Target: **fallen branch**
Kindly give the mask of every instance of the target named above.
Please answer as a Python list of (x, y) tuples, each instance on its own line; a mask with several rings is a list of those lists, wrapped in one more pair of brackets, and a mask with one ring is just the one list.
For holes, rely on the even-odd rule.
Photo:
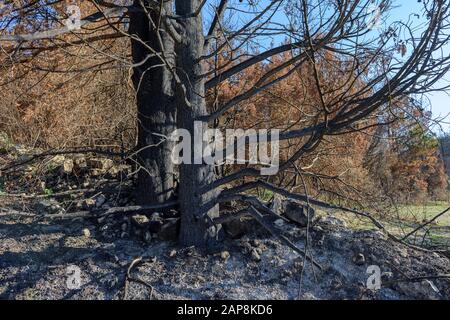
[(304, 202), (309, 201), (313, 205), (328, 209), (337, 210), (352, 213), (356, 215), (364, 217), (370, 220), (378, 229), (382, 231), (391, 239), (408, 247), (425, 252), (440, 252), (435, 250), (428, 250), (408, 243), (397, 237), (388, 231), (382, 223), (380, 222), (369, 213), (331, 204), (317, 199), (311, 198), (307, 199), (306, 195), (296, 194), (288, 191), (261, 180), (247, 183), (243, 185), (223, 191), (219, 200), (221, 202), (232, 200), (242, 200), (244, 196), (238, 192), (243, 192), (260, 187), (264, 188), (285, 197)]
[(38, 215), (33, 213), (20, 211), (15, 210), (11, 209), (6, 211), (6, 213), (4, 209), (0, 209), (4, 212), (0, 212), (0, 217), (8, 216), (12, 216), (29, 217), (37, 217)]
[(86, 218), (98, 218), (107, 216), (111, 215), (122, 214), (133, 214), (145, 212), (151, 210), (155, 210), (171, 208), (176, 207), (179, 203), (175, 201), (154, 205), (140, 206), (114, 207), (102, 212), (101, 210), (89, 211), (81, 211), (69, 213), (53, 214), (47, 214), (42, 216), (43, 218), (52, 219), (63, 219)]
[(422, 276), (418, 277), (408, 278), (393, 280), (386, 282), (385, 282), (381, 284), (385, 287), (388, 287), (392, 285), (397, 283), (414, 282), (418, 282), (426, 280), (433, 280), (446, 279), (450, 279), (450, 274), (444, 274), (446, 275), (426, 276)]
[(304, 256), (307, 256), (308, 260), (309, 260), (317, 267), (322, 271), (323, 267), (311, 257), (308, 255), (306, 255), (305, 251), (299, 248), (287, 238), (265, 221), (264, 216), (256, 209), (252, 206), (250, 206), (249, 210), (249, 214), (274, 236), (280, 240), (283, 243), (292, 249), (296, 252)]
[(133, 260), (127, 270), (127, 272), (125, 278), (124, 291), (123, 300), (127, 300), (128, 290), (128, 284), (130, 281), (138, 283), (143, 285), (149, 288), (150, 290), (150, 296), (149, 300), (152, 300), (153, 292), (155, 291), (152, 285), (147, 282), (147, 281), (137, 278), (132, 277), (131, 274), (132, 270), (138, 265), (142, 263), (147, 262), (153, 261), (153, 259), (149, 259), (145, 260), (141, 257), (140, 257)]

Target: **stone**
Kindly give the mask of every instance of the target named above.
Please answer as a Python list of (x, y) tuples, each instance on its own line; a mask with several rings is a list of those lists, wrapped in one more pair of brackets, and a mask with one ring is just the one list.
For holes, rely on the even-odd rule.
[(382, 283), (388, 283), (392, 281), (394, 277), (394, 274), (391, 272), (383, 272), (381, 275), (381, 279)]
[(85, 228), (82, 230), (84, 237), (89, 238), (90, 238), (91, 234), (90, 230), (86, 228)]
[(309, 208), (302, 203), (293, 199), (285, 198), (276, 196), (271, 206), (272, 210), (279, 215), (283, 215), (295, 223), (302, 227), (306, 227), (308, 224), (308, 219), (311, 223), (315, 215), (315, 212), (313, 208)]
[(304, 265), (303, 258), (302, 258), (298, 257), (300, 258), (296, 258), (293, 263), (293, 266), (295, 270), (300, 271), (302, 270)]
[(146, 243), (150, 243), (152, 239), (152, 236), (150, 232), (148, 231), (147, 230), (144, 234), (144, 240)]
[(121, 227), (122, 232), (126, 232), (128, 228), (128, 224), (126, 222), (122, 224)]
[(114, 166), (114, 162), (110, 159), (92, 158), (91, 158), (87, 160), (87, 165), (92, 169), (97, 169), (102, 171), (106, 171), (110, 169)]
[(230, 253), (228, 251), (225, 251), (221, 252), (220, 256), (222, 260), (227, 261), (230, 257)]
[(177, 251), (175, 250), (171, 250), (169, 254), (169, 257), (173, 258), (174, 257), (177, 255)]
[(321, 221), (322, 223), (333, 226), (338, 226), (346, 228), (347, 227), (346, 223), (342, 220), (334, 216), (330, 215), (327, 216), (322, 218)]
[(353, 258), (353, 263), (359, 266), (360, 266), (364, 265), (366, 261), (365, 256), (361, 253), (356, 254)]
[(285, 225), (285, 221), (282, 219), (279, 219), (275, 220), (274, 224), (279, 227), (283, 227)]
[(151, 233), (159, 233), (164, 224), (164, 220), (157, 214), (153, 214), (150, 219), (148, 226), (149, 229)]
[(253, 248), (249, 241), (242, 241), (241, 246), (243, 247), (244, 251), (244, 253), (251, 253), (253, 249)]
[(241, 217), (240, 219), (236, 219), (225, 223), (223, 225), (224, 230), (228, 236), (234, 239), (238, 238), (244, 235), (254, 231), (258, 229), (260, 227), (258, 223), (254, 220), (248, 217)]
[(257, 261), (255, 262), (259, 262), (261, 261), (261, 257), (259, 253), (255, 250), (252, 250), (251, 255), (252, 260)]
[(149, 218), (147, 216), (143, 215), (136, 214), (131, 217), (131, 221), (135, 226), (140, 228), (144, 228), (148, 226), (150, 222)]
[(65, 161), (66, 160), (64, 156), (62, 155), (56, 155), (50, 160), (49, 164), (52, 166), (62, 166)]
[(323, 246), (324, 245), (325, 237), (323, 234), (317, 242), (318, 247), (319, 246)]
[(311, 293), (309, 292), (305, 292), (307, 293), (303, 293), (301, 297), (301, 300), (309, 301), (320, 300)]
[(178, 238), (180, 223), (180, 219), (178, 218), (171, 218), (165, 220), (164, 223), (160, 229), (158, 233), (158, 238), (165, 241), (175, 240)]
[(98, 217), (97, 222), (100, 224), (104, 223), (107, 218), (106, 216), (103, 216), (99, 218)]
[(397, 290), (410, 297), (414, 297), (415, 299), (428, 300), (437, 300), (442, 299), (441, 295), (439, 290), (433, 282), (429, 280), (424, 280), (420, 282), (399, 282), (396, 286), (396, 290)]
[(73, 172), (74, 166), (74, 161), (71, 159), (65, 159), (63, 163), (63, 167), (62, 168), (64, 173), (69, 174)]
[(78, 169), (82, 169), (87, 168), (87, 163), (86, 158), (82, 155), (78, 155), (74, 160), (74, 167)]
[(95, 200), (95, 206), (98, 208), (102, 207), (105, 203), (106, 201), (106, 197), (102, 194), (98, 196)]
[(93, 208), (96, 204), (96, 201), (94, 199), (90, 198), (84, 200), (84, 207), (88, 209), (89, 209)]
[(45, 200), (41, 200), (37, 203), (36, 203), (34, 207), (36, 211), (40, 214), (53, 214), (64, 213), (65, 211), (56, 200), (52, 199), (43, 199)]
[(331, 282), (330, 287), (334, 290), (339, 290), (341, 289), (343, 285), (341, 279), (339, 277), (335, 277)]

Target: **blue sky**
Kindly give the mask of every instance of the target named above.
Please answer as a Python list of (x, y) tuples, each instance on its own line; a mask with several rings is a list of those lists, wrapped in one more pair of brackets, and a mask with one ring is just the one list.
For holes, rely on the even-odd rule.
[[(426, 97), (430, 100), (430, 104), (434, 118), (439, 117), (446, 118), (440, 123), (446, 133), (450, 133), (450, 90), (447, 92), (437, 92), (429, 95)], [(419, 13), (423, 5), (416, 0), (398, 0), (393, 2), (396, 6), (390, 14), (389, 21), (393, 21), (398, 20), (407, 21), (412, 12)], [(450, 84), (450, 73), (437, 84), (437, 87), (445, 86)], [(437, 126), (432, 130), (437, 133), (442, 133), (440, 128)], [(446, 54), (450, 54), (450, 44), (446, 53)], [(448, 124), (444, 122), (449, 122)]]
[[(425, 98), (429, 100), (429, 106), (433, 114), (433, 118), (443, 118), (439, 126), (435, 125), (432, 129), (435, 133), (442, 134), (441, 127), (445, 133), (450, 133), (450, 90), (447, 92), (437, 92), (428, 94)], [(425, 20), (421, 18), (412, 17), (412, 14), (421, 14), (423, 6), (424, 5), (416, 0), (393, 0), (394, 8), (389, 13), (389, 15), (386, 20), (386, 24), (388, 25), (395, 21), (400, 21), (407, 22), (411, 17), (415, 24), (422, 24)], [(437, 84), (436, 87), (442, 87), (450, 84), (450, 74), (449, 74)], [(273, 17), (281, 22), (285, 21), (284, 13), (280, 12)], [(269, 3), (269, 0), (261, 0), (260, 5), (263, 7)], [(450, 44), (446, 53), (444, 54), (450, 54)], [(283, 41), (281, 38), (276, 40)], [(271, 40), (267, 39), (268, 44)], [(375, 29), (374, 32), (378, 32)]]

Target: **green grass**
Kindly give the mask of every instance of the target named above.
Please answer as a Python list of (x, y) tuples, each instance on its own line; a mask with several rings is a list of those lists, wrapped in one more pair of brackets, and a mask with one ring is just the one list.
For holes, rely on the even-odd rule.
[[(417, 220), (424, 221), (424, 220), (429, 221), (437, 215), (445, 210), (450, 207), (450, 204), (445, 202), (434, 202), (424, 205), (413, 205), (403, 206), (399, 208), (398, 213), (402, 220), (416, 222)], [(437, 225), (444, 226), (450, 226), (450, 212), (445, 214), (436, 221)]]
[[(443, 211), (450, 207), (450, 203), (446, 202), (431, 202), (424, 205), (408, 205), (402, 206), (380, 218), (376, 218), (384, 224), (388, 231), (401, 238), (412, 231), (419, 226), (430, 220)], [(423, 244), (438, 249), (450, 249), (450, 211), (432, 223), (409, 238), (409, 242), (419, 245)], [(358, 230), (375, 230), (377, 229), (369, 220), (344, 213), (338, 215), (345, 220), (350, 228)]]

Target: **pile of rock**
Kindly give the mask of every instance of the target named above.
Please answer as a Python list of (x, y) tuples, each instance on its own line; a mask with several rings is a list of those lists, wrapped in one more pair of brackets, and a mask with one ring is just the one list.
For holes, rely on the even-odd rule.
[(135, 214), (131, 216), (123, 216), (120, 220), (115, 217), (102, 217), (98, 219), (100, 232), (103, 237), (108, 239), (123, 238), (136, 238), (145, 242), (149, 243), (157, 239), (167, 241), (172, 240), (176, 240), (178, 236), (180, 221), (175, 212), (171, 212), (164, 214), (157, 212), (146, 214)]

